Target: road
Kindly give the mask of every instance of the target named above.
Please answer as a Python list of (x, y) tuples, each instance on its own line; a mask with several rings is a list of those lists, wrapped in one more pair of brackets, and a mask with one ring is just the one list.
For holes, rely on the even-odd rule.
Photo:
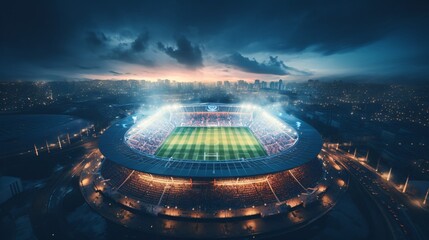
[[(62, 202), (65, 196), (72, 191), (73, 187), (71, 183), (79, 178), (79, 175), (87, 161), (91, 161), (94, 154), (95, 144), (91, 142), (88, 142), (83, 144), (79, 147), (84, 147), (88, 153), (84, 155), (82, 159), (77, 160), (75, 165), (69, 169), (64, 169), (56, 174), (50, 181), (44, 189), (42, 189), (33, 202), (30, 218), (32, 223), (33, 229), (38, 238), (43, 239), (73, 239), (73, 233), (70, 232), (64, 217), (62, 206)], [(78, 148), (78, 145), (74, 147), (66, 150), (71, 151)]]
[(391, 231), (395, 239), (414, 239), (418, 240), (423, 239), (428, 239), (426, 233), (423, 233), (421, 229), (417, 228), (415, 221), (410, 217), (410, 208), (415, 208), (411, 205), (410, 201), (391, 184), (379, 175), (368, 166), (358, 161), (351, 155), (341, 150), (342, 149), (337, 150), (333, 148), (324, 148), (324, 152), (330, 157), (348, 170), (352, 178), (358, 182), (365, 189), (369, 196), (380, 210)]

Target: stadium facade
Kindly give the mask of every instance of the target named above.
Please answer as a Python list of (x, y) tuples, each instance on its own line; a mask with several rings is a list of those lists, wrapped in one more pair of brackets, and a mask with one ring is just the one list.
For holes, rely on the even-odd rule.
[[(151, 233), (155, 236), (178, 238), (237, 238), (256, 235), (262, 236), (293, 230), (318, 218), (335, 204), (335, 196), (345, 184), (338, 185), (338, 172), (332, 175), (333, 169), (324, 161), (317, 157), (323, 145), (320, 134), (308, 124), (290, 115), (277, 116), (257, 106), (220, 104), (195, 104), (191, 105), (175, 105), (161, 108), (155, 114), (148, 116), (131, 116), (115, 123), (100, 137), (99, 147), (104, 159), (89, 163), (86, 170), (81, 175), (81, 188), (86, 200), (94, 209), (107, 218), (128, 227)], [(290, 216), (273, 224), (267, 224), (278, 216)], [(298, 209), (302, 215), (298, 217), (293, 213)]]

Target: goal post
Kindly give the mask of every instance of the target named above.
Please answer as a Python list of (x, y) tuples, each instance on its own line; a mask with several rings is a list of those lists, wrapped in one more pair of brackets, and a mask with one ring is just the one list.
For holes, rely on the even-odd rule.
[(218, 152), (214, 153), (208, 153), (204, 152), (204, 160), (219, 160), (219, 154)]

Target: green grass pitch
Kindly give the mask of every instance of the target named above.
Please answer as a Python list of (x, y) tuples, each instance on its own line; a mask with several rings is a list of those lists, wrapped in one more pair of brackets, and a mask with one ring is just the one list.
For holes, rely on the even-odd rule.
[(267, 155), (264, 149), (250, 130), (246, 127), (176, 127), (163, 143), (157, 150), (155, 156), (179, 159), (202, 160), (224, 160), (261, 157)]

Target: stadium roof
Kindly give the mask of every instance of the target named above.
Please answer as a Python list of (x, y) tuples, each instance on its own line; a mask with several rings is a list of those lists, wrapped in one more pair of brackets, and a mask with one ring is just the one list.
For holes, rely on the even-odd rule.
[(108, 159), (126, 167), (132, 169), (142, 172), (165, 176), (197, 178), (224, 178), (254, 176), (268, 174), (288, 170), (304, 164), (314, 159), (320, 151), (322, 146), (322, 139), (320, 135), (313, 127), (290, 115), (284, 115), (279, 118), (291, 126), (301, 125), (295, 128), (299, 135), (299, 139), (293, 146), (278, 154), (274, 155), (257, 158), (215, 161), (213, 160), (201, 161), (161, 158), (153, 155), (137, 152), (129, 147), (124, 140), (124, 135), (134, 123), (132, 117), (128, 117), (115, 123), (104, 133), (100, 139), (99, 147), (103, 155)]

